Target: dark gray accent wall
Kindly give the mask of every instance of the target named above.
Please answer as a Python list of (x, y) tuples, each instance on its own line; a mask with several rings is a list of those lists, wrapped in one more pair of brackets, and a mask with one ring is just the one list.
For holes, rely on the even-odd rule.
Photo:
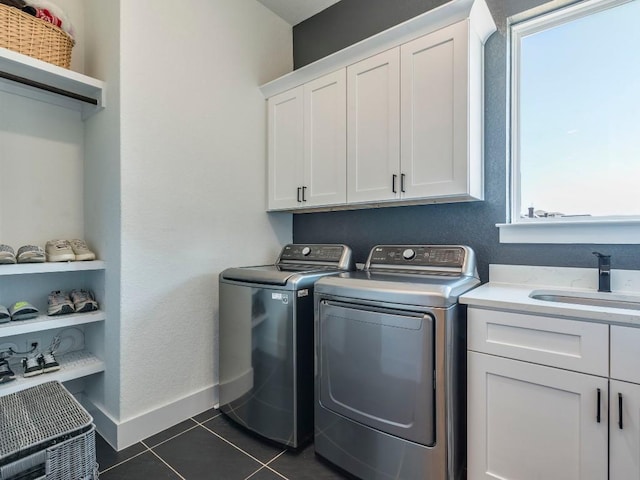
[[(494, 224), (506, 222), (507, 198), (507, 53), (506, 18), (545, 3), (541, 0), (487, 0), (498, 29), (488, 40), (485, 47), (485, 200), (481, 202), (398, 207), (294, 215), (293, 240), (299, 243), (344, 243), (353, 247), (357, 262), (364, 262), (370, 249), (377, 244), (466, 244), (476, 250), (480, 275), (483, 282), (488, 281), (488, 264), (509, 264), (582, 267), (594, 267), (598, 264), (591, 252), (595, 249), (612, 255), (612, 269), (640, 269), (640, 245), (558, 245), (500, 244), (498, 228)], [(439, 0), (343, 0), (294, 27), (294, 65), (298, 68), (446, 2)]]

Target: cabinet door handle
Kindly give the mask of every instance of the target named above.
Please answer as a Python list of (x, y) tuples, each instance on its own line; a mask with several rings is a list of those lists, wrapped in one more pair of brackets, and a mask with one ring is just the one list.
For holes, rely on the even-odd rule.
[(404, 193), (405, 193), (405, 173), (401, 174), (401, 192)]
[(621, 393), (618, 393), (618, 399), (619, 417), (618, 421), (619, 429), (623, 430), (623, 397)]
[(597, 410), (596, 419), (597, 423), (600, 423), (601, 421), (601, 416), (600, 412), (601, 408), (601, 390), (599, 387), (597, 390)]
[(307, 187), (305, 186), (303, 186), (302, 189), (302, 201), (305, 202), (306, 202), (305, 194), (306, 192)]
[(297, 190), (297, 202), (301, 203), (301, 187), (298, 187)]
[(392, 176), (392, 191), (393, 193), (397, 193), (396, 188), (396, 182), (397, 176), (398, 175), (394, 174)]

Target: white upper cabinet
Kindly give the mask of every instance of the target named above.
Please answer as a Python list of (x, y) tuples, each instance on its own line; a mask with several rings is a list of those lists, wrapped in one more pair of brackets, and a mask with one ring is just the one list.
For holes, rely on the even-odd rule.
[[(315, 62), (261, 87), (269, 106), (269, 210), (330, 209), (359, 208), (366, 204), (389, 205), (481, 200), (483, 196), (482, 117), (483, 44), (496, 27), (484, 0), (453, 0), (448, 3)], [(300, 95), (304, 96), (303, 107), (299, 105)], [(290, 100), (296, 105), (284, 106)]]
[(296, 208), (300, 202), (303, 177), (302, 159), (304, 146), (303, 137), (303, 87), (299, 87), (269, 98), (268, 104), (268, 209), (273, 210)]
[(471, 71), (468, 21), (463, 21), (403, 45), (401, 51), (401, 155), (402, 197), (406, 199), (432, 198), (482, 199), (482, 161), (480, 136), (471, 137), (471, 131), (482, 131), (480, 112), (481, 94), (479, 89), (482, 70)]
[(347, 117), (347, 200), (351, 203), (399, 199), (400, 122), (399, 51), (397, 47), (347, 67), (347, 99), (348, 104)]
[(270, 98), (268, 102), (269, 128), (268, 141), (268, 160), (269, 169), (268, 210), (308, 208), (314, 206), (344, 203), (346, 198), (346, 143), (345, 70), (341, 69), (306, 84)]
[(303, 207), (346, 203), (346, 113), (345, 70), (342, 69), (304, 85), (304, 160)]

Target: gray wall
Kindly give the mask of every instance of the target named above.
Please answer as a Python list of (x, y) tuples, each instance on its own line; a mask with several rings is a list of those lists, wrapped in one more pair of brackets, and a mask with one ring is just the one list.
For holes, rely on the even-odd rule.
[[(377, 244), (467, 244), (476, 251), (481, 279), (486, 282), (488, 278), (488, 265), (499, 263), (509, 264), (595, 267), (597, 263), (591, 252), (595, 249), (612, 255), (612, 268), (617, 269), (640, 269), (640, 247), (625, 245), (558, 245), (500, 244), (498, 228), (494, 224), (505, 222), (507, 206), (506, 137), (507, 113), (507, 66), (506, 19), (515, 14), (546, 3), (540, 0), (486, 0), (499, 30), (489, 38), (485, 46), (485, 200), (481, 202), (399, 207), (294, 215), (294, 241), (301, 243), (345, 243), (353, 248), (358, 262), (364, 262), (371, 247)], [(439, 0), (343, 0), (294, 27), (294, 66), (298, 68), (360, 40), (446, 2)]]

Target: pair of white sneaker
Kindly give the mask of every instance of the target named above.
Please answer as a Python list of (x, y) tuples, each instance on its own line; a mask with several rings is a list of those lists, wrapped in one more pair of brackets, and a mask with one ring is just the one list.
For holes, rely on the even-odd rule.
[(46, 243), (45, 249), (48, 263), (49, 262), (84, 261), (95, 260), (96, 256), (94, 252), (91, 251), (83, 240), (79, 239), (67, 240), (59, 239), (57, 240), (51, 240)]

